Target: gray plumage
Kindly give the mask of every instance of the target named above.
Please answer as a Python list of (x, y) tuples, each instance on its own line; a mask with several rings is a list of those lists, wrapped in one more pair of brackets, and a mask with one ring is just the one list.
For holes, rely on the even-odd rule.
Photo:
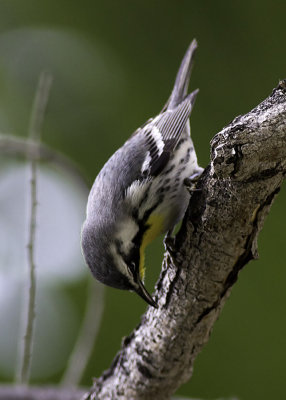
[(95, 277), (100, 281), (106, 284), (117, 288), (133, 290), (143, 297), (149, 304), (156, 305), (144, 287), (139, 275), (140, 249), (144, 234), (149, 228), (148, 219), (153, 213), (165, 216), (161, 232), (163, 233), (172, 228), (182, 217), (185, 211), (189, 197), (188, 192), (183, 183), (184, 179), (192, 175), (200, 173), (202, 169), (198, 166), (192, 141), (190, 136), (189, 118), (198, 90), (186, 96), (194, 51), (197, 46), (194, 40), (188, 49), (180, 67), (171, 96), (163, 110), (157, 117), (151, 119), (134, 133), (120, 149), (116, 151), (103, 167), (95, 180), (88, 199), (87, 210), (87, 216), (82, 229), (82, 248), (86, 261)]

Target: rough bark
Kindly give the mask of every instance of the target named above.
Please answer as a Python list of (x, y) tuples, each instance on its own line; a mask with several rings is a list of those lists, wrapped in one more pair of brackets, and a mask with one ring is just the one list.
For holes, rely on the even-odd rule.
[(93, 389), (84, 399), (108, 400), (112, 399), (161, 400), (169, 399), (180, 385), (191, 378), (194, 360), (208, 340), (213, 326), (220, 313), (240, 270), (252, 259), (257, 258), (257, 238), (273, 201), (279, 190), (286, 172), (286, 81), (281, 81), (279, 85), (268, 98), (247, 114), (238, 117), (214, 137), (211, 143), (211, 161), (198, 184), (199, 191), (193, 193), (186, 216), (171, 248), (167, 247), (160, 277), (156, 285), (155, 298), (159, 305), (159, 309), (149, 308), (142, 318), (141, 322), (131, 335), (123, 340), (122, 348), (115, 358), (110, 368), (100, 378), (95, 379)]
[[(195, 358), (207, 341), (213, 326), (220, 313), (240, 270), (251, 260), (257, 257), (257, 238), (274, 199), (279, 191), (286, 172), (286, 81), (284, 79), (268, 98), (246, 115), (238, 117), (214, 137), (211, 143), (211, 161), (200, 180), (197, 187), (202, 190), (194, 192), (181, 228), (171, 247), (167, 246), (160, 277), (156, 285), (155, 298), (159, 305), (159, 309), (148, 308), (139, 325), (130, 336), (123, 339), (122, 348), (115, 358), (111, 366), (100, 378), (96, 379), (90, 392), (83, 397), (87, 400), (119, 399), (138, 400), (168, 400), (181, 384), (190, 379)], [(75, 397), (58, 397), (36, 397), (51, 400), (63, 399), (72, 400)], [(8, 399), (25, 399), (25, 396), (15, 396)]]

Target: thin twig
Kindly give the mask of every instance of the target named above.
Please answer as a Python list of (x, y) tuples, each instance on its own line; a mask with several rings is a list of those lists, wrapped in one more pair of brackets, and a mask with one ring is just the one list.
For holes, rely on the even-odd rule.
[(83, 388), (75, 389), (64, 388), (60, 388), (56, 386), (39, 386), (28, 386), (24, 387), (21, 385), (14, 386), (8, 385), (0, 385), (0, 400), (76, 400), (80, 399), (84, 392)]
[[(28, 297), (27, 318), (25, 323), (24, 344), (23, 351), (20, 356), (17, 374), (17, 381), (23, 384), (28, 384), (31, 364), (33, 337), (35, 322), (35, 314), (36, 278), (36, 270), (34, 253), (36, 222), (37, 200), (37, 160), (33, 158), (30, 162), (31, 179), (30, 182), (30, 211), (29, 236), (27, 248), (28, 250), (29, 280), (29, 290)], [(40, 142), (42, 124), (47, 103), (52, 79), (50, 74), (46, 72), (41, 72), (32, 110), (29, 129), (29, 138), (37, 142)]]
[(81, 329), (79, 333), (78, 338), (68, 362), (67, 367), (61, 382), (62, 386), (75, 387), (79, 385), (83, 374), (89, 360), (100, 325), (104, 307), (104, 301), (103, 297), (104, 293), (104, 287), (91, 278), (89, 285), (89, 290), (85, 313), (82, 324)]
[(49, 162), (57, 166), (65, 171), (77, 180), (77, 184), (81, 187), (84, 192), (89, 192), (91, 182), (85, 177), (79, 165), (57, 150), (50, 147), (46, 144), (34, 141), (28, 138), (23, 138), (9, 133), (9, 134), (0, 133), (0, 154), (17, 157), (25, 157), (30, 160)]
[[(34, 386), (26, 387), (18, 386), (0, 385), (0, 400), (59, 400), (79, 400), (84, 393), (84, 388), (71, 389), (67, 388), (60, 388), (56, 386), (52, 387), (53, 386), (47, 387), (43, 386), (39, 387)], [(199, 399), (180, 397), (172, 397), (172, 400), (199, 400)], [(228, 398), (224, 400), (239, 400), (236, 398)]]

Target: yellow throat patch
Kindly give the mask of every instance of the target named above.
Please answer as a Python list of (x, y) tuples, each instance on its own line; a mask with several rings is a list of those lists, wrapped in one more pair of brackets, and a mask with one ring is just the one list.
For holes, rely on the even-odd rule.
[(161, 215), (155, 214), (151, 214), (146, 224), (150, 226), (149, 227), (145, 232), (143, 236), (142, 243), (140, 249), (140, 264), (139, 268), (140, 276), (141, 280), (144, 280), (145, 270), (145, 250), (146, 246), (154, 240), (163, 230), (163, 225), (164, 217)]

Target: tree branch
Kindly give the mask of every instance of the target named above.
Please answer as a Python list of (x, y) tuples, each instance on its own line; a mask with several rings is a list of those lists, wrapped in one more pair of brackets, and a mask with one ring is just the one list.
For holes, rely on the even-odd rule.
[(193, 193), (185, 219), (171, 249), (166, 250), (161, 274), (156, 286), (155, 298), (159, 305), (159, 310), (150, 307), (143, 316), (140, 324), (131, 335), (123, 340), (122, 348), (115, 358), (111, 366), (99, 379), (95, 379), (94, 386), (85, 399), (146, 399), (167, 400), (180, 385), (191, 378), (194, 360), (208, 340), (213, 326), (220, 313), (240, 270), (251, 260), (257, 257), (257, 238), (272, 203), (279, 190), (286, 172), (286, 80), (281, 82), (268, 98), (246, 115), (238, 117), (213, 138), (211, 145), (211, 161), (197, 185), (201, 190)]
[[(158, 300), (159, 310), (149, 308), (143, 316), (140, 324), (131, 335), (123, 340), (122, 348), (115, 358), (111, 366), (100, 378), (96, 379), (90, 393), (85, 395), (84, 399), (131, 399), (142, 400), (146, 399), (166, 400), (183, 383), (190, 379), (195, 358), (209, 338), (212, 328), (237, 278), (239, 272), (248, 261), (257, 257), (257, 237), (272, 203), (282, 184), (286, 171), (286, 81), (281, 81), (279, 85), (266, 100), (246, 115), (237, 117), (234, 121), (214, 137), (211, 144), (211, 160), (197, 186), (202, 190), (194, 192), (181, 228), (175, 239), (172, 249), (166, 251), (160, 277), (157, 283), (155, 296)], [(52, 392), (45, 388), (14, 388), (0, 386), (0, 399), (11, 400), (29, 399), (46, 400), (77, 400), (81, 394), (55, 388)]]

